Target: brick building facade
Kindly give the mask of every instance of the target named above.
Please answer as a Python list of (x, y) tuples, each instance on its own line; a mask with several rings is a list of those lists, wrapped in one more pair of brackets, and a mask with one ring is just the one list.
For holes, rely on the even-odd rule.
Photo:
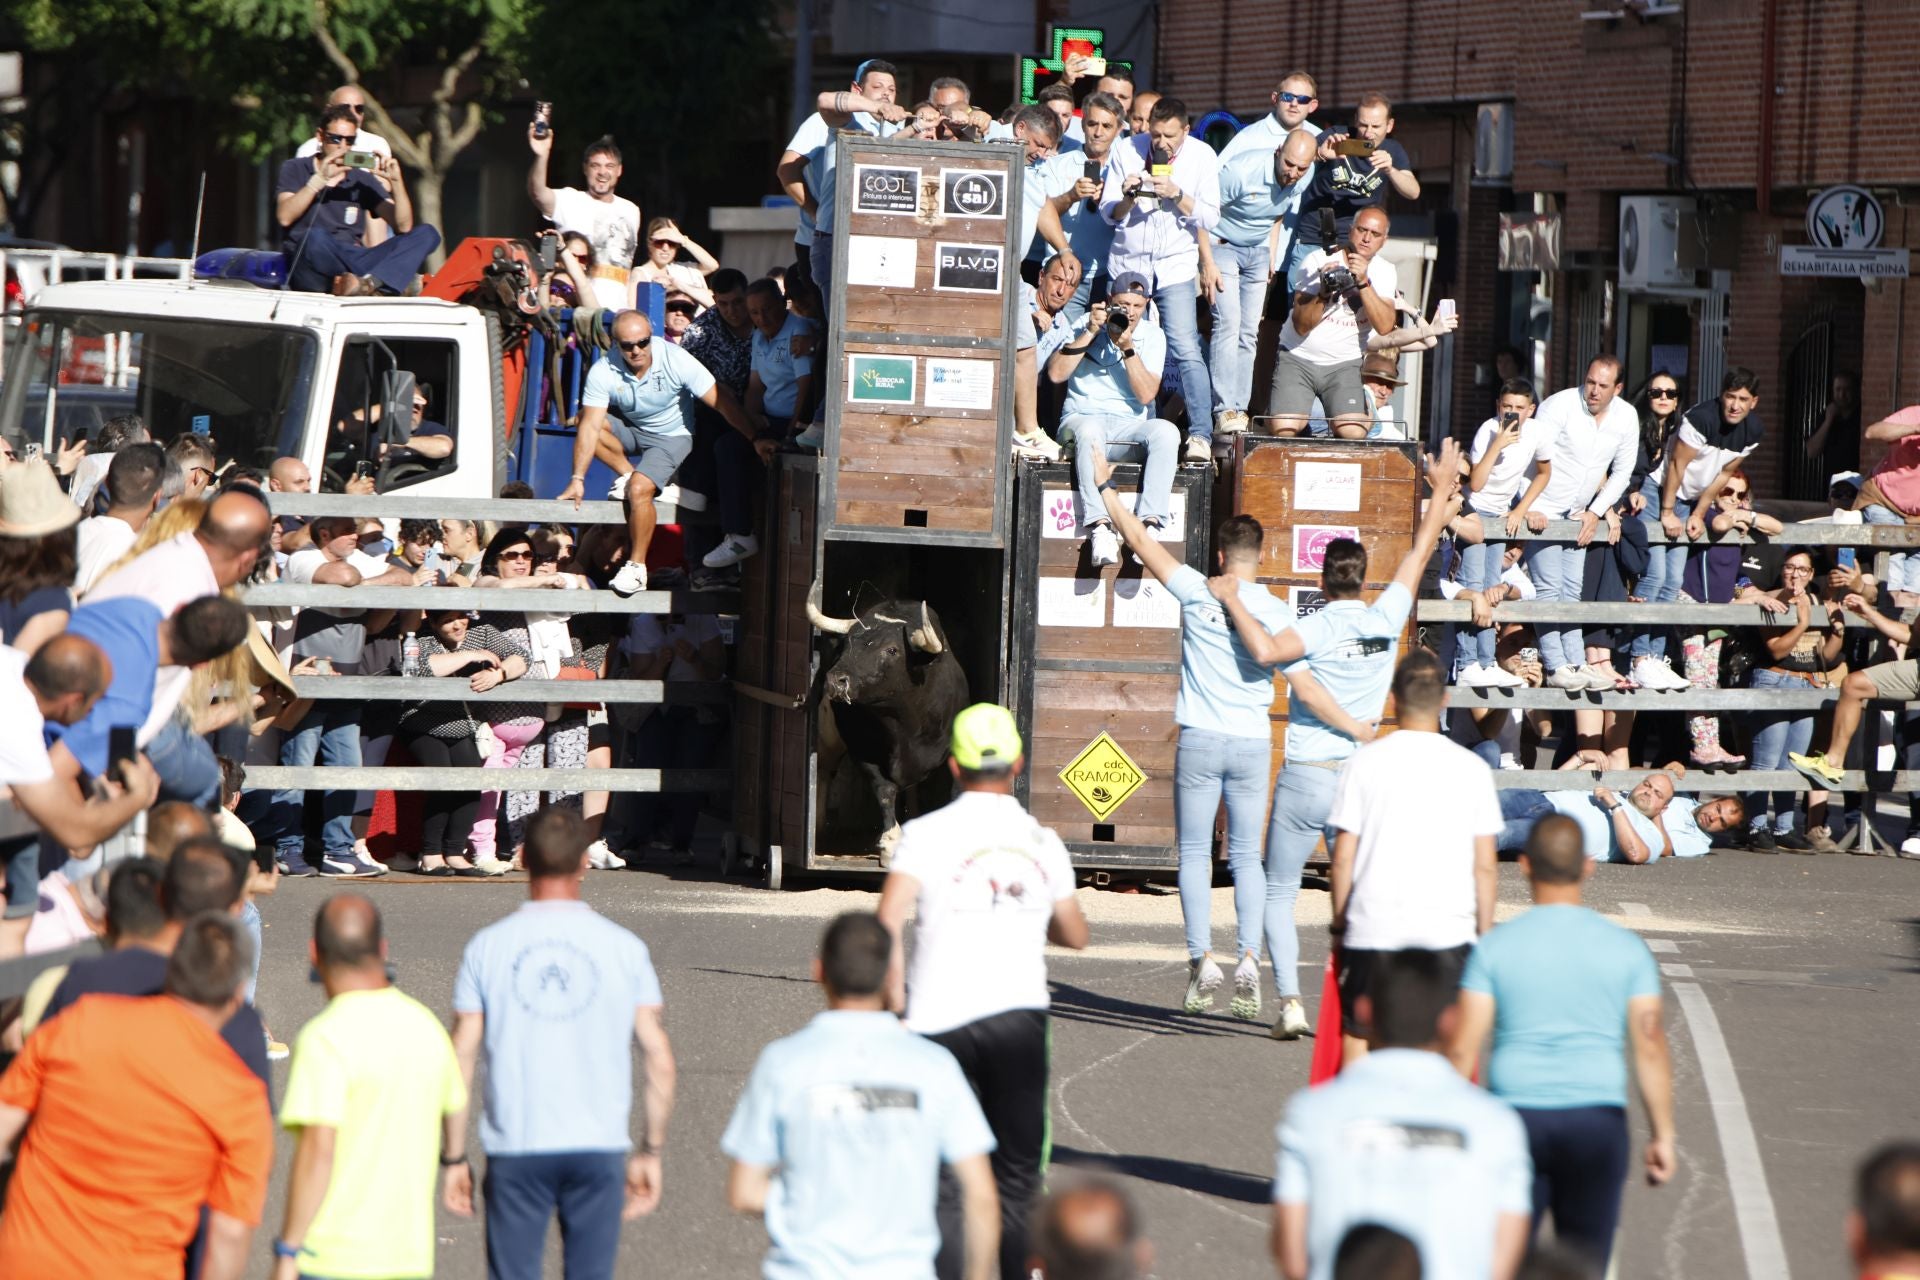
[[(1439, 243), (1434, 296), (1456, 297), (1463, 319), (1450, 361), (1430, 362), (1429, 404), (1457, 434), (1472, 430), (1489, 407), (1492, 352), (1506, 342), (1532, 350), (1546, 391), (1576, 382), (1588, 353), (1617, 350), (1637, 391), (1657, 359), (1687, 361), (1683, 385), (1695, 397), (1717, 391), (1717, 370), (1740, 363), (1761, 373), (1769, 441), (1750, 467), (1760, 492), (1812, 496), (1825, 486), (1798, 447), (1819, 420), (1831, 372), (1858, 371), (1864, 422), (1920, 399), (1920, 290), (1905, 280), (1783, 277), (1780, 246), (1805, 243), (1808, 197), (1835, 183), (1868, 187), (1885, 209), (1884, 246), (1920, 248), (1920, 135), (1905, 126), (1913, 66), (1920, 60), (1920, 6), (1905, 0), (1553, 0), (1519, 7), (1506, 0), (1410, 0), (1394, 5), (1322, 5), (1275, 0), (1162, 0), (1155, 85), (1201, 111), (1222, 108), (1256, 119), (1281, 75), (1302, 67), (1317, 77), (1323, 124), (1346, 120), (1360, 95), (1380, 91), (1395, 102), (1396, 131), (1425, 189), (1417, 204), (1393, 203), (1396, 232), (1433, 234)], [(1621, 279), (1620, 201), (1637, 195), (1693, 201), (1694, 215), (1680, 218), (1680, 261), (1664, 284), (1631, 285)], [(1538, 210), (1561, 214), (1561, 270), (1545, 275), (1497, 270), (1500, 213)], [(1511, 173), (1475, 159), (1488, 134), (1481, 115), (1510, 114)]]

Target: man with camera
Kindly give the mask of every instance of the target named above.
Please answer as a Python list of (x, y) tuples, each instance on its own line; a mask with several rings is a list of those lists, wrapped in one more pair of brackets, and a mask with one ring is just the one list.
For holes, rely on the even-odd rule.
[[(1389, 137), (1394, 125), (1389, 101), (1377, 93), (1361, 98), (1350, 129), (1331, 129), (1319, 136), (1318, 165), (1301, 203), (1301, 216), (1309, 224), (1322, 208), (1334, 211), (1336, 238), (1346, 238), (1355, 215), (1364, 208), (1385, 206), (1389, 188), (1408, 200), (1418, 199), (1421, 188), (1404, 149)], [(1305, 273), (1305, 260), (1318, 246), (1297, 238), (1288, 265), (1289, 287), (1297, 288)]]
[(1095, 465), (1095, 458), (1130, 459), (1144, 450), (1145, 468), (1135, 514), (1151, 531), (1170, 522), (1171, 485), (1178, 460), (1179, 435), (1172, 422), (1153, 417), (1150, 408), (1158, 394), (1168, 343), (1160, 328), (1145, 318), (1150, 289), (1145, 276), (1129, 271), (1114, 278), (1106, 302), (1092, 305), (1081, 334), (1057, 351), (1046, 366), (1050, 381), (1068, 386), (1062, 410), (1061, 438), (1072, 441), (1077, 494), (1083, 520), (1088, 524), (1091, 563), (1096, 567), (1119, 563), (1120, 539), (1108, 518)]
[[(407, 293), (428, 256), (440, 245), (440, 235), (433, 226), (415, 226), (412, 206), (397, 160), (360, 148), (358, 116), (348, 104), (338, 104), (325, 107), (315, 132), (320, 148), (312, 158), (293, 157), (281, 165), (276, 185), (276, 220), (286, 230), (283, 251), (290, 263), (291, 287), (300, 290), (350, 296)], [(377, 217), (392, 226), (396, 234), (372, 248), (365, 245), (368, 217)]]
[(1100, 213), (1100, 200), (1108, 177), (1118, 163), (1115, 145), (1124, 128), (1124, 109), (1115, 97), (1098, 91), (1084, 100), (1080, 119), (1082, 148), (1072, 153), (1061, 151), (1049, 163), (1049, 190), (1055, 192), (1040, 211), (1039, 237), (1051, 246), (1066, 245), (1061, 252), (1078, 262), (1079, 284), (1063, 311), (1069, 321), (1078, 322), (1092, 301), (1105, 296), (1106, 271), (1115, 229)]
[(1274, 259), (1270, 243), (1277, 223), (1281, 229), (1281, 261), (1285, 261), (1297, 218), (1300, 199), (1313, 168), (1317, 145), (1314, 135), (1303, 129), (1294, 131), (1272, 152), (1246, 150), (1221, 164), (1221, 218), (1212, 231), (1199, 236), (1202, 290), (1212, 304), (1211, 368), (1216, 435), (1246, 431), (1256, 345)]
[(1145, 133), (1116, 148), (1120, 163), (1110, 169), (1102, 202), (1103, 216), (1116, 227), (1110, 258), (1111, 277), (1132, 273), (1150, 282), (1151, 298), (1165, 331), (1166, 344), (1178, 367), (1181, 392), (1190, 410), (1185, 460), (1210, 464), (1212, 455), (1211, 384), (1198, 333), (1197, 304), (1199, 261), (1197, 237), (1210, 231), (1220, 219), (1218, 161), (1210, 146), (1190, 136), (1188, 108), (1178, 99), (1164, 96), (1152, 104)]
[(1275, 433), (1296, 436), (1304, 430), (1315, 399), (1319, 400), (1335, 435), (1345, 439), (1366, 439), (1374, 416), (1360, 374), (1368, 336), (1391, 331), (1396, 319), (1397, 274), (1392, 264), (1380, 256), (1388, 238), (1389, 220), (1384, 210), (1369, 206), (1353, 217), (1346, 249), (1318, 249), (1305, 259), (1301, 284), (1282, 334), (1271, 386)]
[(528, 130), (528, 144), (533, 157), (527, 179), (528, 195), (544, 217), (562, 232), (576, 232), (586, 237), (592, 251), (592, 264), (587, 270), (593, 281), (595, 299), (600, 307), (618, 310), (632, 305), (633, 297), (629, 276), (640, 243), (641, 211), (636, 203), (615, 194), (623, 172), (623, 156), (610, 135), (599, 138), (588, 147), (582, 161), (586, 188), (550, 188), (547, 182), (548, 166), (555, 139), (545, 103), (541, 103)]

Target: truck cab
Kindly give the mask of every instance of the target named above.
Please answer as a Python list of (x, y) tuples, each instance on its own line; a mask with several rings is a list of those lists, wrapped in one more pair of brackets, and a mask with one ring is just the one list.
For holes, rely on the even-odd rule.
[[(341, 492), (356, 471), (373, 476), (377, 491), (491, 498), (507, 476), (506, 428), (497, 319), (478, 308), (433, 298), (350, 298), (263, 289), (243, 282), (118, 280), (49, 285), (35, 296), (12, 334), (0, 396), (0, 435), (18, 445), (37, 443), (50, 454), (61, 439), (119, 412), (139, 412), (158, 441), (189, 430), (210, 436), (217, 456), (263, 472), (277, 456), (296, 456), (307, 464), (321, 492)], [(409, 448), (409, 439), (445, 434), (453, 447)]]

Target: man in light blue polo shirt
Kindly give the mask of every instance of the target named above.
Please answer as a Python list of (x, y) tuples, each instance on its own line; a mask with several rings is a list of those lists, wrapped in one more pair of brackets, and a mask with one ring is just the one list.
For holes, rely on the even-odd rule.
[(809, 257), (812, 277), (822, 296), (823, 315), (831, 314), (835, 223), (835, 193), (837, 182), (837, 131), (848, 128), (880, 138), (893, 136), (911, 117), (897, 102), (896, 68), (891, 63), (872, 58), (858, 66), (852, 90), (821, 92), (815, 106), (828, 134), (807, 169), (807, 182), (817, 202)]
[(886, 1008), (885, 989), (893, 939), (873, 913), (849, 911), (830, 925), (812, 969), (829, 1005), (802, 1030), (769, 1045), (761, 1054), (720, 1143), (732, 1161), (727, 1196), (735, 1212), (764, 1215), (771, 1246), (760, 1271), (765, 1280), (932, 1280), (940, 1236), (935, 1213), (939, 1169), (948, 1165), (960, 1185), (964, 1227), (966, 1280), (987, 1280), (998, 1275), (999, 1206), (989, 1155), (996, 1145), (982, 1110), (953, 1055), (932, 1040), (912, 1033)]
[(1038, 236), (1058, 253), (1060, 244), (1078, 264), (1079, 282), (1064, 312), (1070, 322), (1077, 323), (1092, 303), (1106, 297), (1107, 263), (1115, 229), (1100, 213), (1099, 202), (1111, 167), (1119, 162), (1112, 150), (1124, 127), (1124, 113), (1119, 102), (1109, 94), (1095, 92), (1082, 105), (1084, 149), (1057, 154), (1049, 163), (1049, 190), (1053, 193), (1041, 211)]
[(1735, 797), (1688, 797), (1675, 794), (1673, 775), (1664, 770), (1650, 773), (1623, 799), (1607, 788), (1539, 790), (1508, 788), (1498, 792), (1505, 825), (1498, 844), (1503, 850), (1524, 848), (1537, 820), (1553, 812), (1572, 819), (1582, 832), (1586, 856), (1596, 861), (1636, 864), (1656, 862), (1663, 857), (1699, 857), (1709, 852), (1713, 834), (1738, 827), (1744, 817), (1744, 808)]
[[(813, 338), (815, 323), (791, 311), (778, 282), (764, 277), (748, 286), (746, 304), (753, 325), (749, 374), (745, 400), (746, 416), (755, 423), (759, 438), (776, 445), (789, 435), (797, 409), (811, 399), (814, 356), (794, 354), (795, 340)], [(758, 543), (753, 531), (752, 492), (757, 472), (754, 442), (733, 431), (716, 435), (712, 444), (722, 539), (701, 561), (708, 569), (729, 569), (758, 552)]]
[(1012, 140), (1023, 148), (1025, 166), (1021, 181), (1022, 209), (1017, 245), (1022, 258), (1040, 258), (1047, 246), (1037, 235), (1042, 207), (1072, 185), (1072, 175), (1053, 166), (1060, 138), (1060, 118), (1044, 105), (1030, 104), (1017, 113), (1010, 127)]
[(1274, 983), (1282, 1003), (1299, 998), (1299, 945), (1294, 916), (1304, 865), (1322, 836), (1330, 854), (1336, 837), (1327, 826), (1340, 769), (1360, 743), (1373, 740), (1390, 689), (1401, 637), (1425, 568), (1450, 517), (1458, 511), (1459, 447), (1451, 438), (1425, 465), (1431, 496), (1411, 546), (1387, 588), (1369, 605), (1361, 596), (1368, 565), (1364, 546), (1347, 538), (1332, 540), (1323, 551), (1321, 589), (1326, 606), (1276, 635), (1243, 605), (1235, 582), (1216, 578), (1209, 587), (1223, 601), (1241, 639), (1261, 664), (1280, 667), (1289, 684), (1289, 716), (1284, 742), (1284, 763), (1274, 785), (1266, 848), (1266, 937)]
[(1513, 1108), (1463, 1079), (1443, 1055), (1457, 1021), (1453, 983), (1435, 953), (1413, 950), (1383, 953), (1367, 994), (1360, 996), (1373, 1050), (1326, 1084), (1294, 1094), (1277, 1132), (1273, 1246), (1282, 1276), (1331, 1280), (1339, 1243), (1353, 1225), (1373, 1222), (1400, 1232), (1418, 1245), (1425, 1280), (1512, 1280), (1526, 1248), (1534, 1182), (1526, 1132)]
[(1171, 484), (1179, 460), (1180, 432), (1171, 422), (1151, 416), (1166, 358), (1166, 340), (1160, 328), (1144, 316), (1151, 290), (1143, 275), (1129, 272), (1113, 281), (1106, 303), (1092, 306), (1084, 330), (1056, 352), (1046, 367), (1050, 381), (1067, 386), (1061, 413), (1060, 440), (1074, 449), (1075, 481), (1082, 520), (1088, 524), (1091, 561), (1094, 566), (1118, 564), (1120, 540), (1106, 516), (1095, 472), (1095, 459), (1133, 460), (1144, 451), (1145, 463), (1136, 513), (1142, 522), (1157, 529), (1170, 521)]
[[(1265, 874), (1259, 853), (1272, 748), (1270, 710), (1274, 694), (1271, 670), (1257, 661), (1231, 625), (1201, 572), (1177, 560), (1124, 504), (1110, 482), (1111, 466), (1101, 457), (1093, 465), (1107, 515), (1141, 563), (1182, 606), (1181, 682), (1174, 713), (1179, 730), (1175, 770), (1179, 892), (1190, 961), (1184, 1011), (1197, 1014), (1211, 1009), (1225, 977), (1210, 952), (1213, 824), (1224, 794), (1227, 811), (1229, 864), (1233, 875), (1238, 957), (1230, 1013), (1245, 1021), (1261, 1018), (1259, 959), (1264, 918)], [(1268, 632), (1283, 629), (1292, 618), (1287, 606), (1256, 580), (1264, 538), (1262, 526), (1252, 516), (1238, 515), (1221, 523), (1214, 538), (1219, 567), (1243, 608)]]
[(1650, 1184), (1666, 1183), (1676, 1168), (1671, 1061), (1664, 1032), (1660, 973), (1648, 946), (1636, 935), (1582, 906), (1582, 885), (1592, 870), (1576, 824), (1556, 815), (1536, 825), (1520, 858), (1535, 903), (1530, 911), (1483, 934), (1468, 960), (1460, 987), (1459, 1022), (1449, 1050), (1460, 1075), (1470, 1077), (1491, 1035), (1486, 1079), (1493, 1094), (1516, 1109), (1528, 1135), (1533, 1166), (1533, 1226), (1551, 1212), (1556, 1240), (1587, 1255), (1597, 1274), (1606, 1272), (1630, 1159), (1626, 1067), (1628, 1044), (1652, 1134), (1642, 1158)]
[[(661, 1195), (661, 1156), (674, 1096), (676, 1068), (663, 1020), (663, 997), (647, 946), (634, 934), (597, 913), (580, 899), (589, 843), (582, 819), (572, 810), (554, 807), (535, 815), (526, 828), (524, 859), (529, 876), (530, 902), (474, 936), (465, 949), (456, 980), (452, 1039), (469, 1094), (483, 1047), (488, 1067), (479, 1135), (487, 1156), (484, 1195), (490, 1277), (539, 1276), (550, 1219), (558, 1212), (568, 1277), (612, 1277), (623, 1215), (652, 1212)], [(631, 1047), (637, 1040), (645, 1067), (644, 1136), (636, 1146), (629, 1129), (633, 1092)], [(472, 1173), (464, 1161), (447, 1171), (445, 1194), (449, 1208), (471, 1213)]]
[(646, 589), (645, 560), (657, 519), (654, 499), (665, 489), (692, 449), (692, 405), (696, 401), (717, 412), (738, 432), (752, 442), (764, 460), (778, 448), (774, 441), (761, 441), (739, 401), (697, 359), (670, 342), (655, 342), (651, 323), (643, 313), (631, 310), (617, 314), (611, 330), (618, 359), (601, 358), (591, 367), (585, 383), (573, 457), (572, 479), (558, 499), (581, 503), (587, 473), (606, 431), (620, 452), (606, 459), (619, 475), (607, 497), (625, 501), (630, 539), (627, 563), (612, 577), (611, 588), (623, 596)]
[(1316, 83), (1311, 75), (1303, 71), (1295, 71), (1284, 77), (1270, 97), (1274, 109), (1241, 129), (1228, 143), (1220, 155), (1222, 165), (1248, 152), (1271, 154), (1293, 131), (1303, 129), (1316, 137), (1323, 131), (1307, 117), (1318, 107)]
[(1242, 432), (1247, 429), (1255, 349), (1275, 257), (1269, 240), (1277, 221), (1282, 227), (1280, 261), (1284, 261), (1297, 221), (1299, 203), (1312, 170), (1317, 143), (1305, 130), (1296, 130), (1270, 155), (1248, 150), (1223, 164), (1220, 175), (1221, 215), (1213, 229), (1201, 236), (1203, 286), (1212, 299), (1213, 330), (1210, 349), (1216, 434)]

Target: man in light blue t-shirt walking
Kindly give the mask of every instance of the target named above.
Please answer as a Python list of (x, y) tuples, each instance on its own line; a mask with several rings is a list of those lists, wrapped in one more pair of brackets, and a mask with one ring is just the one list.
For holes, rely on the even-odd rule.
[(1425, 568), (1450, 517), (1458, 511), (1459, 448), (1449, 439), (1425, 465), (1431, 496), (1412, 544), (1388, 586), (1371, 605), (1361, 597), (1368, 567), (1365, 547), (1347, 538), (1328, 543), (1321, 568), (1324, 608), (1276, 634), (1241, 603), (1235, 580), (1217, 577), (1208, 584), (1215, 597), (1223, 601), (1239, 636), (1259, 663), (1280, 667), (1289, 685), (1289, 716), (1284, 743), (1284, 765), (1275, 781), (1266, 845), (1266, 938), (1281, 1010), (1273, 1037), (1294, 1040), (1309, 1030), (1300, 997), (1298, 973), (1299, 942), (1294, 917), (1304, 864), (1323, 835), (1330, 853), (1335, 838), (1327, 823), (1341, 766), (1360, 744), (1373, 740), (1391, 684), (1400, 640)]
[[(483, 1047), (488, 1068), (479, 1138), (487, 1155), (484, 1190), (489, 1280), (540, 1275), (549, 1221), (558, 1212), (569, 1280), (613, 1276), (622, 1220), (653, 1212), (662, 1192), (662, 1151), (675, 1091), (676, 1067), (664, 1025), (662, 992), (645, 943), (580, 900), (588, 842), (582, 819), (571, 810), (550, 807), (529, 820), (524, 841), (531, 899), (512, 915), (482, 930), (468, 943), (455, 981), (453, 1042), (468, 1091)], [(443, 1196), (450, 1211), (472, 1214), (472, 1172), (464, 1160), (448, 1168)], [(636, 1143), (629, 1128), (633, 1091), (631, 1046), (637, 1040), (644, 1064), (644, 1131)]]
[(913, 1033), (887, 1007), (887, 979), (895, 940), (872, 912), (847, 912), (827, 929), (812, 975), (825, 991), (828, 1008), (799, 1031), (769, 1045), (761, 1054), (720, 1143), (731, 1160), (727, 1199), (736, 1212), (764, 1215), (771, 1244), (760, 1273), (769, 1280), (932, 1280), (940, 1236), (935, 1209), (940, 1169), (947, 1165), (958, 1183), (964, 1221), (964, 1280), (988, 1280), (999, 1275), (1000, 1208), (990, 1156), (996, 1139), (954, 1055), (933, 1040)]
[(1642, 939), (1581, 905), (1582, 885), (1591, 870), (1579, 824), (1567, 816), (1550, 815), (1537, 822), (1520, 862), (1531, 883), (1534, 909), (1482, 935), (1466, 966), (1451, 1056), (1461, 1075), (1471, 1076), (1489, 1032), (1493, 1035), (1486, 1076), (1491, 1093), (1515, 1107), (1526, 1130), (1533, 1164), (1533, 1226), (1551, 1211), (1556, 1238), (1588, 1255), (1602, 1273), (1607, 1269), (1629, 1161), (1625, 1055), (1627, 1041), (1652, 1135), (1643, 1154), (1647, 1180), (1657, 1186), (1671, 1178), (1676, 1163), (1671, 1072), (1657, 965)]
[[(1211, 954), (1212, 845), (1214, 821), (1224, 792), (1228, 817), (1228, 854), (1235, 887), (1238, 953), (1230, 1011), (1235, 1017), (1253, 1021), (1260, 1017), (1259, 956), (1266, 884), (1258, 842), (1271, 759), (1272, 676), (1235, 633), (1201, 572), (1177, 560), (1120, 500), (1111, 483), (1111, 466), (1102, 458), (1095, 463), (1098, 489), (1109, 517), (1135, 555), (1182, 605), (1181, 682), (1174, 715), (1180, 731), (1176, 754), (1176, 826), (1179, 849), (1178, 882), (1190, 967), (1184, 1009), (1195, 1014), (1209, 1010), (1225, 977)], [(1282, 628), (1291, 620), (1287, 607), (1255, 579), (1264, 538), (1262, 526), (1252, 516), (1238, 515), (1220, 524), (1215, 541), (1222, 573), (1236, 585), (1237, 600), (1267, 631)]]

